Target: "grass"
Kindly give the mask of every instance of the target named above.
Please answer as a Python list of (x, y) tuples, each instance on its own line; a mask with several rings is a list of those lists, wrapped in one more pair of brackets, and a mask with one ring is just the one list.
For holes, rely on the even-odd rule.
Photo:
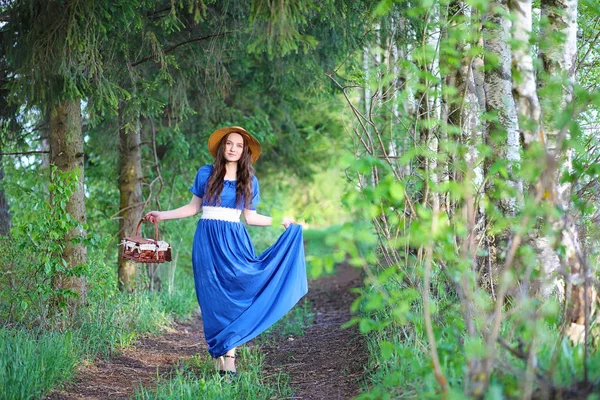
[(305, 329), (313, 324), (315, 317), (311, 302), (305, 299), (297, 305), (285, 316), (274, 325), (254, 340), (256, 347), (240, 346), (236, 352), (238, 377), (232, 380), (224, 378), (217, 374), (212, 359), (206, 354), (196, 356), (189, 361), (182, 364), (172, 376), (160, 377), (155, 389), (141, 387), (134, 397), (137, 399), (213, 399), (275, 399), (291, 397), (294, 393), (289, 384), (289, 376), (281, 372), (271, 376), (265, 376), (263, 372), (264, 362), (264, 355), (261, 351), (260, 344), (267, 344), (291, 336), (304, 336)]
[(70, 333), (46, 332), (28, 332), (0, 329), (0, 391), (4, 400), (40, 398), (49, 388), (67, 380), (74, 374), (75, 367), (82, 355), (81, 338)]
[(267, 399), (291, 397), (294, 393), (289, 385), (289, 377), (283, 373), (273, 376), (265, 376), (263, 372), (264, 356), (257, 347), (250, 348), (245, 346), (239, 348), (237, 354), (237, 368), (240, 374), (234, 379), (222, 377), (216, 372), (212, 359), (207, 354), (194, 357), (190, 360), (180, 365), (173, 375), (159, 379), (156, 388), (152, 389), (141, 387), (133, 398), (140, 400), (151, 399), (175, 400), (186, 399)]
[(74, 375), (76, 366), (86, 360), (91, 360), (98, 356), (107, 356), (134, 343), (139, 336), (160, 334), (162, 328), (171, 325), (175, 319), (184, 319), (190, 316), (198, 307), (194, 292), (193, 280), (184, 272), (178, 273), (176, 290), (159, 292), (142, 291), (135, 294), (120, 293), (116, 288), (116, 282), (105, 281), (104, 272), (114, 277), (112, 270), (102, 272), (100, 266), (97, 276), (92, 276), (89, 281), (89, 306), (81, 310), (67, 328), (61, 325), (61, 321), (51, 322), (42, 329), (36, 328), (28, 328), (18, 325), (0, 330), (0, 391), (3, 399), (20, 399), (39, 398), (50, 391), (62, 385)]

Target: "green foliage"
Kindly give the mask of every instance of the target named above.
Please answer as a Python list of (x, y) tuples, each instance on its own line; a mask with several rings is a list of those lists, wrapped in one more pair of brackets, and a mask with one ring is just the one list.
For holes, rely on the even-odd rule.
[[(347, 324), (356, 324), (369, 342), (372, 375), (362, 398), (464, 398), (471, 395), (477, 398), (519, 398), (529, 390), (537, 394), (547, 384), (566, 392), (584, 385), (582, 374), (587, 367), (589, 382), (596, 382), (589, 374), (598, 361), (597, 344), (587, 346), (588, 363), (586, 367), (576, 346), (564, 342), (560, 324), (571, 325), (563, 316), (553, 279), (568, 273), (567, 248), (564, 243), (564, 223), (572, 218), (596, 233), (597, 229), (586, 216), (597, 215), (597, 144), (590, 126), (597, 123), (597, 93), (568, 80), (566, 74), (545, 74), (538, 62), (539, 97), (542, 105), (544, 130), (549, 135), (558, 132), (558, 159), (539, 140), (507, 155), (507, 111), (480, 102), (495, 89), (489, 81), (505, 54), (495, 55), (481, 47), (481, 16), (487, 28), (494, 27), (487, 14), (490, 1), (471, 1), (467, 3), (423, 1), (407, 9), (396, 1), (377, 1), (369, 27), (377, 34), (366, 36), (362, 51), (363, 66), (344, 65), (334, 79), (340, 82), (356, 120), (349, 123), (355, 141), (352, 156), (341, 161), (354, 187), (348, 190), (341, 203), (356, 221), (373, 225), (360, 236), (349, 223), (336, 235), (355, 238), (346, 248), (349, 263), (364, 268), (367, 281), (352, 309), (358, 314)], [(588, 231), (580, 230), (586, 250), (576, 256), (594, 277), (598, 277), (597, 242)], [(548, 49), (565, 42), (561, 33), (539, 37), (543, 27), (536, 20), (531, 40), (510, 45)], [(549, 272), (551, 262), (541, 254), (544, 240), (562, 265)], [(595, 29), (590, 29), (579, 58), (590, 57)], [(535, 130), (540, 124), (528, 117), (518, 121), (520, 130)], [(573, 87), (572, 101), (565, 106), (564, 94), (567, 87)], [(361, 242), (375, 250), (360, 254), (355, 245)], [(570, 199), (560, 200), (556, 191), (571, 189)], [(563, 156), (568, 149), (574, 152), (573, 168)], [(590, 5), (584, 2), (584, 20), (593, 15)], [(480, 378), (487, 382), (489, 372), (490, 386), (475, 387)], [(559, 174), (569, 186), (556, 187)], [(526, 359), (535, 355), (536, 367), (528, 366)], [(470, 93), (472, 85), (484, 91), (484, 80), (486, 93)], [(393, 60), (395, 49), (405, 60)], [(514, 70), (513, 83), (523, 79)], [(559, 351), (559, 343), (567, 344), (567, 351)], [(531, 372), (530, 382), (521, 378)]]
[[(368, 386), (363, 387), (364, 393), (358, 399), (424, 398), (431, 399), (439, 398), (439, 388), (433, 376), (430, 359), (425, 348), (427, 341), (424, 332), (423, 320), (420, 315), (421, 309), (420, 300), (410, 302), (407, 298), (399, 303), (410, 304), (410, 308), (400, 313), (396, 311), (390, 313), (383, 306), (374, 311), (361, 310), (361, 314), (366, 314), (380, 327), (366, 336), (369, 358), (368, 370), (374, 371), (368, 377)], [(440, 314), (445, 313), (455, 321), (460, 323), (460, 312), (455, 309), (445, 309), (436, 314), (436, 337), (440, 351), (440, 357), (447, 377), (453, 387), (460, 387), (462, 383), (463, 368), (465, 360), (460, 345), (462, 340), (460, 330), (449, 322), (444, 321)], [(450, 398), (463, 398), (459, 391), (455, 391)], [(398, 314), (405, 316), (404, 322), (388, 322), (398, 320)], [(442, 295), (439, 303), (444, 303), (449, 300)], [(366, 292), (375, 292), (367, 288)]]
[[(12, 235), (0, 238), (5, 249), (0, 256), (0, 264), (4, 266), (0, 274), (0, 315), (7, 324), (24, 324), (28, 326), (43, 326), (50, 313), (60, 314), (67, 305), (67, 300), (78, 294), (66, 289), (56, 289), (53, 283), (59, 276), (76, 277), (87, 274), (87, 265), (82, 265), (69, 269), (63, 257), (63, 251), (66, 245), (63, 238), (80, 225), (66, 213), (66, 205), (77, 184), (78, 171), (62, 172), (53, 167), (50, 172), (51, 182), (48, 186), (51, 201), (41, 199), (30, 190), (24, 190), (22, 202), (26, 197), (35, 212), (29, 214), (27, 218), (13, 227)], [(85, 240), (81, 237), (74, 237), (74, 241)], [(90, 244), (96, 239), (89, 238)]]
[(113, 268), (102, 261), (104, 249), (99, 249), (90, 255), (91, 272), (88, 282), (91, 288), (88, 298), (90, 306), (79, 311), (75, 317), (72, 325), (65, 329), (55, 325), (47, 326), (42, 329), (26, 329), (33, 323), (22, 319), (15, 328), (0, 330), (0, 345), (3, 355), (0, 359), (3, 368), (0, 374), (0, 387), (8, 398), (38, 398), (42, 395), (59, 386), (74, 375), (77, 366), (85, 359), (92, 360), (98, 356), (108, 356), (134, 343), (141, 336), (161, 334), (161, 329), (173, 323), (174, 319), (184, 320), (190, 317), (198, 308), (195, 298), (189, 294), (193, 292), (193, 280), (186, 273), (176, 274), (175, 288), (172, 292), (164, 291), (157, 295), (150, 292), (142, 292), (134, 295), (119, 292), (116, 287), (116, 274)]
[(331, 274), (335, 272), (335, 265), (344, 261), (346, 253), (335, 248), (334, 243), (338, 241), (335, 238), (341, 230), (341, 226), (335, 225), (327, 228), (318, 230), (314, 229), (304, 230), (305, 246), (305, 252), (307, 267), (307, 276), (311, 279), (315, 279), (321, 276)]
[(231, 399), (235, 398), (246, 399), (267, 399), (291, 397), (294, 393), (289, 385), (289, 377), (282, 373), (266, 378), (263, 373), (264, 356), (258, 348), (241, 347), (236, 355), (237, 363), (238, 377), (232, 380), (218, 375), (215, 369), (213, 360), (207, 355), (197, 356), (180, 366), (173, 376), (165, 378), (160, 378), (156, 389), (149, 389), (142, 387), (135, 395), (134, 399), (199, 399)]
[(8, 400), (27, 399), (40, 399), (50, 387), (54, 387), (71, 378), (75, 372), (75, 368), (82, 354), (80, 338), (75, 335), (49, 331), (35, 331), (31, 332), (0, 328), (0, 355), (0, 390), (3, 398)]
[(310, 2), (298, 0), (278, 3), (266, 0), (253, 0), (250, 15), (250, 21), (255, 29), (266, 32), (263, 34), (257, 35), (255, 40), (249, 45), (248, 50), (250, 53), (265, 49), (271, 59), (276, 53), (285, 56), (288, 52), (302, 50), (303, 48), (305, 53), (317, 44), (316, 40), (311, 35), (303, 35), (299, 31), (307, 22), (307, 13), (314, 5)]
[(64, 1), (52, 4), (32, 1), (11, 2), (7, 10), (10, 22), (3, 27), (5, 42), (10, 66), (16, 72), (10, 83), (10, 90), (18, 96), (19, 100), (31, 106), (47, 106), (66, 99), (84, 98), (95, 93), (100, 93), (105, 102), (116, 105), (120, 96), (119, 88), (105, 77), (105, 60), (110, 53), (106, 54), (104, 46), (111, 40), (116, 30), (126, 29), (135, 27), (138, 16), (137, 8), (144, 2), (130, 1), (91, 1), (71, 3)]

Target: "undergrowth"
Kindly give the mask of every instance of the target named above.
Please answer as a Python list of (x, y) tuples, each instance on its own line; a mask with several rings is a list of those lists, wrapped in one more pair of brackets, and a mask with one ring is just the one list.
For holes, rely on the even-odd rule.
[(80, 308), (68, 325), (60, 315), (46, 320), (42, 326), (33, 313), (30, 319), (21, 319), (0, 331), (0, 391), (3, 399), (36, 399), (56, 388), (60, 387), (74, 375), (76, 367), (85, 360), (92, 360), (98, 356), (106, 357), (123, 348), (130, 346), (141, 336), (159, 334), (162, 328), (171, 325), (173, 321), (187, 319), (198, 307), (193, 292), (193, 280), (183, 271), (177, 272), (175, 289), (171, 291), (154, 292), (140, 291), (134, 294), (121, 293), (116, 288), (116, 271), (101, 261), (97, 255), (92, 254), (90, 263), (93, 267), (89, 278), (88, 306)]
[[(368, 370), (372, 371), (363, 382), (362, 393), (357, 399), (393, 399), (397, 398), (430, 399), (440, 399), (439, 385), (434, 376), (422, 312), (422, 302), (419, 294), (406, 289), (402, 295), (395, 298), (394, 307), (378, 302), (383, 288), (389, 293), (392, 284), (380, 286), (375, 285), (363, 287), (354, 307), (358, 314), (354, 321), (365, 335), (369, 356)], [(596, 347), (588, 356), (588, 373), (589, 387), (581, 388), (580, 383), (584, 377), (583, 363), (584, 353), (582, 345), (575, 345), (561, 336), (559, 323), (547, 322), (535, 332), (539, 341), (539, 350), (536, 355), (537, 372), (549, 382), (546, 386), (537, 384), (534, 390), (536, 398), (549, 398), (550, 394), (564, 398), (600, 399), (596, 393), (600, 392), (600, 353)], [(481, 343), (469, 343), (460, 314), (460, 301), (450, 293), (439, 290), (434, 305), (433, 323), (440, 363), (450, 388), (449, 399), (463, 399), (464, 369), (470, 358), (483, 350)], [(499, 367), (491, 376), (489, 389), (484, 399), (521, 399), (526, 363), (517, 353), (525, 351), (519, 332), (510, 332), (515, 323), (507, 319), (501, 327), (502, 336), (511, 338), (509, 345), (511, 349), (498, 345)]]

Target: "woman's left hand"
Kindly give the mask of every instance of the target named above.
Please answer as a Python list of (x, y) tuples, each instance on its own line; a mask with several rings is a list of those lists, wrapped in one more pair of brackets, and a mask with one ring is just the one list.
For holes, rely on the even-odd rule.
[(284, 229), (288, 229), (288, 228), (291, 224), (295, 224), (297, 222), (293, 219), (288, 217), (284, 217), (282, 220), (282, 225), (286, 228)]

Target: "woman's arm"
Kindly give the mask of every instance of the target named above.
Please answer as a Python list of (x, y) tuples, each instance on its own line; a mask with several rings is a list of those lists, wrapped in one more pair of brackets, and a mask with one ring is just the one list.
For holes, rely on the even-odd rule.
[(261, 226), (270, 226), (272, 223), (272, 218), (264, 215), (258, 214), (256, 210), (244, 209), (244, 218), (248, 225)]
[[(258, 214), (256, 210), (244, 209), (244, 217), (248, 225), (261, 226), (270, 226), (272, 223), (272, 218), (264, 215)], [(290, 225), (296, 222), (291, 218), (285, 217), (282, 220), (282, 225), (287, 229)]]
[(146, 214), (142, 219), (152, 222), (158, 222), (162, 220), (177, 219), (189, 217), (195, 215), (200, 211), (202, 204), (202, 199), (193, 194), (192, 200), (188, 204), (181, 207), (173, 210), (163, 211), (152, 211)]

